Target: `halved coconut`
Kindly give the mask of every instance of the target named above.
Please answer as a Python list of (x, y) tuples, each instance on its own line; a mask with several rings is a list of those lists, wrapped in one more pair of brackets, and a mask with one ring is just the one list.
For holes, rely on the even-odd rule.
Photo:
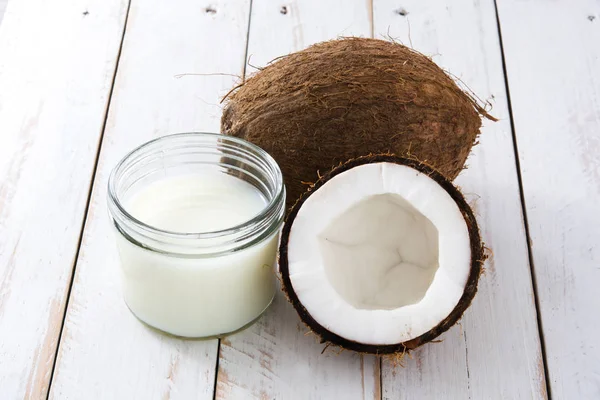
[(389, 155), (379, 155), (359, 158), (338, 167), (322, 178), (293, 207), (284, 226), (280, 248), (280, 268), (284, 289), (301, 318), (323, 341), (356, 351), (378, 354), (405, 352), (432, 340), (455, 324), (469, 305), (475, 294), (484, 256), (482, 244), (474, 215), (458, 189), (435, 170), (417, 161)]

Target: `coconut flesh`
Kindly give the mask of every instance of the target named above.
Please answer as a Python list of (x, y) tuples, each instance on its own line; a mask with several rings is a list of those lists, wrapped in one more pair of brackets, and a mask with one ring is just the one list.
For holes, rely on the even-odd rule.
[(353, 350), (379, 354), (402, 352), (432, 340), (455, 323), (470, 303), (475, 293), (483, 256), (478, 230), (473, 214), (459, 191), (439, 173), (416, 161), (387, 155), (360, 158), (337, 168), (317, 182), (313, 189), (305, 194), (293, 208), (285, 225), (280, 248), (280, 267), (284, 289), (304, 322), (325, 341)]

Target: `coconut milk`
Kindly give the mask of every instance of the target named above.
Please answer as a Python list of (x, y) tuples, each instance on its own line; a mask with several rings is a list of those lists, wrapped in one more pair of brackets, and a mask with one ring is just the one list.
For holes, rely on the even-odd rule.
[[(135, 245), (121, 235), (116, 235), (122, 263), (124, 298), (131, 311), (141, 320), (154, 327), (177, 336), (192, 337), (208, 337), (234, 331), (253, 321), (265, 310), (272, 300), (275, 292), (273, 266), (275, 260), (278, 237), (277, 232), (261, 242), (241, 250), (216, 256), (198, 257), (160, 253)], [(138, 191), (125, 201), (125, 208), (135, 218), (153, 227), (168, 231), (182, 233), (201, 233), (218, 231), (240, 225), (258, 215), (266, 205), (266, 201), (258, 189), (243, 180), (221, 173), (215, 172), (159, 180)]]

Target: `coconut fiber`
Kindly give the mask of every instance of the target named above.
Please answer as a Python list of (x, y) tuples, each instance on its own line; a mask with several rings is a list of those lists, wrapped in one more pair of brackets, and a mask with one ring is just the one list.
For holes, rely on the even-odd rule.
[(481, 124), (481, 115), (491, 118), (472, 96), (460, 89), (453, 79), (427, 57), (401, 44), (380, 40), (360, 38), (345, 38), (317, 44), (299, 52), (276, 59), (228, 94), (221, 124), (222, 132), (251, 141), (269, 152), (279, 164), (286, 180), (289, 205), (293, 204), (309, 183), (316, 181), (319, 174), (346, 160), (373, 153), (390, 153), (419, 160), (435, 168), (448, 179), (454, 179), (463, 168), (468, 155), (477, 138)]

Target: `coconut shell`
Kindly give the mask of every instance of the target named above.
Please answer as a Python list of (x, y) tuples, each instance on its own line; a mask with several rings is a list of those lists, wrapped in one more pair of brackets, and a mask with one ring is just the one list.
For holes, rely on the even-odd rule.
[[(435, 339), (455, 324), (470, 305), (477, 291), (478, 282), (482, 271), (482, 265), (486, 258), (476, 219), (470, 207), (457, 187), (456, 187), (440, 173), (427, 165), (415, 160), (385, 154), (383, 155), (371, 155), (351, 160), (335, 168), (322, 177), (303, 194), (292, 208), (283, 227), (279, 250), (279, 266), (283, 290), (303, 321), (309, 328), (313, 332), (320, 337), (322, 343), (332, 344), (346, 349), (369, 354), (403, 354)], [(323, 185), (335, 176), (348, 170), (361, 165), (380, 162), (389, 162), (407, 166), (427, 175), (439, 184), (451, 197), (455, 201), (463, 216), (469, 233), (471, 250), (470, 271), (463, 294), (456, 306), (447, 317), (431, 330), (407, 342), (387, 345), (377, 345), (354, 342), (327, 330), (314, 319), (302, 304), (295, 292), (289, 276), (288, 253), (288, 245), (291, 231), (295, 218), (306, 200)]]
[(306, 188), (306, 184), (316, 181), (318, 174), (346, 160), (373, 153), (390, 153), (420, 160), (434, 167), (449, 179), (454, 179), (463, 168), (468, 155), (479, 133), (482, 115), (489, 116), (470, 95), (462, 91), (448, 75), (427, 57), (400, 44), (381, 40), (358, 38), (345, 38), (316, 44), (306, 49), (277, 59), (248, 79), (226, 96), (226, 104), (221, 122), (221, 132), (251, 141), (269, 152), (279, 164), (286, 180), (289, 206), (293, 203)]

